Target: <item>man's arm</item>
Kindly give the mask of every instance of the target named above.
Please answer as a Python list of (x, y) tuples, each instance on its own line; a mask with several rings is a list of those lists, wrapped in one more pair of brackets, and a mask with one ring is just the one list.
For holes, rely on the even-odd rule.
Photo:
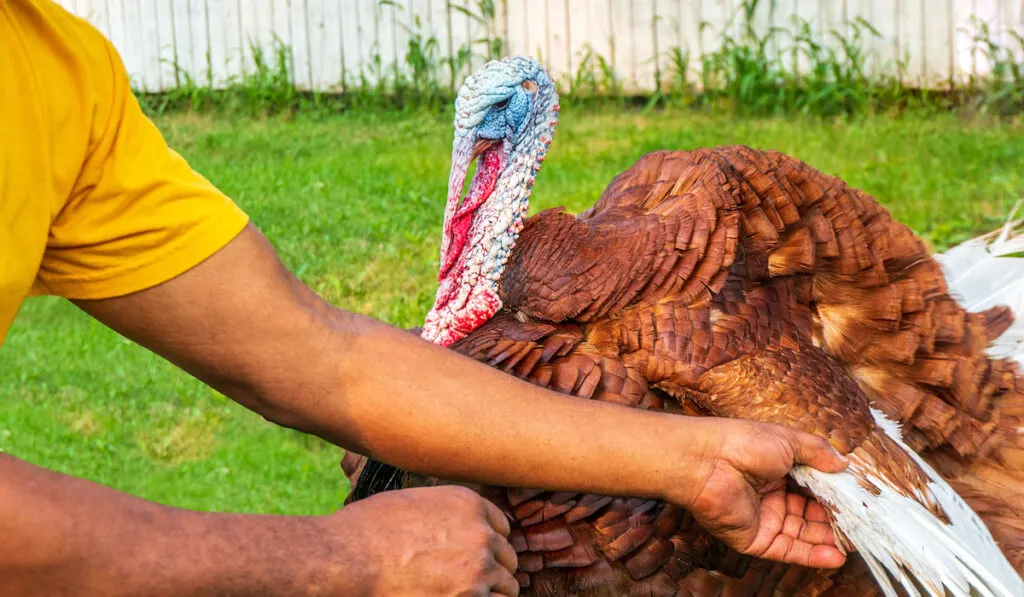
[(76, 302), (83, 309), (122, 334), (165, 357), (270, 420), (419, 473), (506, 486), (537, 487), (662, 498), (693, 509), (705, 522), (741, 550), (807, 564), (835, 565), (843, 559), (837, 550), (813, 547), (832, 538), (809, 541), (781, 536), (782, 519), (757, 502), (759, 483), (777, 482), (796, 461), (836, 472), (846, 466), (821, 438), (764, 425), (654, 413), (591, 401), (569, 400), (371, 319), (347, 313), (330, 306), (285, 269), (265, 238), (251, 225), (221, 251), (183, 275), (152, 289), (119, 298)]
[[(313, 567), (303, 570), (303, 562), (325, 561), (324, 540), (317, 537), (321, 519), (202, 514), (162, 506), (83, 480), (61, 475), (0, 454), (0, 591), (5, 595), (147, 595), (152, 597), (201, 594), (259, 595), (264, 587), (281, 588), (273, 594), (309, 594), (301, 586), (314, 582)], [(287, 546), (286, 551), (275, 548), (279, 544)]]
[[(208, 596), (229, 597), (360, 597), (469, 594), (514, 595), (518, 588), (513, 577), (515, 554), (506, 540), (509, 525), (498, 508), (459, 486), (388, 493), (346, 508), (334, 515), (317, 517), (271, 516), (192, 512), (163, 506), (86, 481), (48, 471), (0, 453), (0, 594), (21, 596), (156, 597)], [(495, 552), (496, 559), (480, 555)]]

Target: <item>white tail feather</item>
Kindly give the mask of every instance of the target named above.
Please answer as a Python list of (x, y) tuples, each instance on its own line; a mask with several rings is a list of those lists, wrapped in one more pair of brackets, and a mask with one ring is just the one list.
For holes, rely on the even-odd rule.
[(994, 357), (1015, 359), (1024, 367), (1024, 229), (1024, 219), (1014, 221), (1015, 207), (1006, 224), (999, 230), (965, 242), (935, 257), (942, 266), (951, 293), (967, 311), (980, 311), (994, 306), (1005, 305), (1011, 308), (1015, 316), (1014, 324), (989, 347), (988, 353)]
[[(827, 474), (805, 466), (794, 468), (791, 474), (799, 484), (811, 490), (818, 500), (830, 507), (835, 525), (864, 559), (887, 597), (899, 597), (893, 584), (898, 584), (909, 597), (974, 597), (1021, 597), (1024, 593), (1024, 582), (1003, 555), (988, 530), (978, 516), (932, 468), (902, 441), (900, 427), (873, 408), (872, 412), (879, 427), (918, 464), (928, 478), (927, 495), (908, 496), (899, 490), (899, 485), (855, 453), (850, 454), (851, 466), (841, 474)], [(925, 503), (937, 504), (947, 515), (949, 523), (944, 522), (925, 507)]]

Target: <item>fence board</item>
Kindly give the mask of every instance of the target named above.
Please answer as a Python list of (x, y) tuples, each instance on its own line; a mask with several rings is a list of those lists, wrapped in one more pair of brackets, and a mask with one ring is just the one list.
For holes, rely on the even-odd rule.
[[(233, 63), (237, 58), (237, 54), (229, 51), (228, 46), (232, 27), (228, 24), (231, 17), (228, 6), (232, 9), (237, 7), (232, 0), (207, 0), (202, 8), (205, 13), (204, 19), (207, 27), (209, 59), (207, 64), (210, 70), (210, 76), (214, 85), (219, 87), (229, 83), (233, 74), (239, 70)], [(237, 23), (231, 23), (237, 32)]]
[(359, 85), (363, 62), (362, 49), (359, 27), (359, 20), (356, 12), (351, 6), (347, 6), (347, 0), (337, 0), (340, 17), (338, 24), (338, 33), (340, 40), (340, 51), (342, 58), (342, 81), (344, 89)]
[(245, 63), (247, 56), (247, 45), (244, 38), (244, 30), (242, 20), (242, 0), (223, 0), (222, 18), (224, 19), (223, 27), (225, 38), (226, 61), (224, 67), (227, 71), (223, 74), (227, 78), (235, 78), (245, 71)]
[(393, 77), (398, 67), (399, 60), (397, 46), (397, 33), (396, 8), (393, 3), (386, 3), (377, 1), (374, 6), (377, 25), (378, 44), (383, 75), (389, 79)]
[(512, 1), (507, 3), (507, 30), (506, 47), (508, 52), (513, 55), (529, 55), (535, 51), (531, 45), (531, 39), (528, 18), (528, 3), (524, 1)]
[(897, 0), (900, 53), (902, 58), (906, 61), (905, 68), (903, 72), (904, 79), (911, 84), (921, 84), (923, 80), (924, 68), (926, 60), (920, 53), (921, 44), (928, 31), (927, 24), (922, 21), (920, 5), (912, 0)]
[[(798, 0), (796, 6), (797, 16), (806, 21), (809, 28), (809, 34), (814, 43), (824, 46), (825, 40), (825, 18), (823, 14), (823, 7), (822, 0)], [(805, 57), (801, 57), (799, 64), (801, 70), (808, 68), (811, 64)]]
[(427, 0), (427, 27), (430, 32), (428, 38), (433, 37), (437, 42), (437, 55), (446, 57), (446, 63), (441, 65), (443, 80), (449, 87), (453, 87), (462, 80), (457, 77), (453, 80), (452, 75), (453, 64), (451, 58), (455, 49), (454, 42), (450, 33), (450, 23), (449, 18), (450, 10), (447, 4), (447, 0)]
[(700, 57), (703, 47), (701, 28), (701, 12), (702, 0), (679, 0), (679, 6), (676, 11), (680, 15), (682, 44), (679, 58), (685, 58), (688, 64), (675, 66), (679, 67), (685, 66), (691, 77), (696, 77), (700, 71)]
[(308, 27), (311, 65), (310, 63), (311, 76), (318, 91), (342, 91), (343, 65), (342, 45), (336, 34), (340, 31), (342, 15), (339, 3), (333, 2), (317, 2), (309, 3)]
[[(375, 16), (375, 0), (351, 0), (351, 9), (347, 14), (347, 34), (355, 40), (352, 65), (351, 74), (355, 83), (360, 85), (364, 80), (370, 84), (376, 83), (378, 75), (379, 57), (377, 31)], [(346, 44), (346, 56), (350, 55), (348, 49), (350, 45)]]
[(822, 42), (824, 46), (834, 52), (839, 56), (843, 55), (842, 43), (836, 37), (835, 33), (844, 36), (848, 35), (844, 10), (848, 8), (844, 0), (820, 0), (819, 5), (819, 15), (822, 32)]
[(901, 59), (899, 37), (899, 23), (896, 17), (897, 13), (895, 0), (871, 0), (869, 14), (872, 18), (871, 23), (881, 37), (876, 39), (872, 45), (872, 49), (876, 57), (876, 68), (887, 69), (888, 72), (896, 72), (897, 64)]
[(523, 0), (527, 7), (526, 18), (531, 49), (530, 55), (542, 61), (550, 69), (554, 72), (553, 56), (556, 51), (552, 41), (552, 25), (549, 19), (550, 7), (551, 2), (559, 2), (563, 0)]
[(638, 87), (637, 72), (638, 61), (636, 57), (634, 15), (631, 1), (613, 0), (611, 7), (611, 20), (615, 27), (610, 56), (612, 68), (618, 72), (625, 87), (634, 88)]
[(924, 23), (923, 40), (921, 45), (922, 67), (924, 74), (924, 84), (929, 87), (945, 86), (949, 82), (953, 75), (951, 68), (951, 59), (953, 51), (952, 2), (945, 0), (934, 0), (927, 8), (922, 2), (918, 7), (921, 22)]
[(172, 32), (175, 50), (173, 63), (175, 80), (184, 85), (186, 75), (191, 77), (195, 69), (193, 64), (194, 42), (192, 37), (190, 24), (188, 0), (170, 0), (169, 15), (172, 25)]
[(807, 63), (806, 59), (797, 54), (795, 48), (796, 42), (792, 34), (797, 26), (797, 19), (801, 17), (799, 0), (777, 0), (773, 17), (774, 26), (784, 30), (772, 36), (781, 55), (782, 62), (787, 70), (794, 71), (802, 66), (806, 68)]
[(727, 0), (703, 0), (701, 4), (702, 22), (704, 26), (703, 41), (703, 52), (707, 53), (716, 51), (721, 48), (721, 38), (730, 34), (729, 20), (730, 14), (730, 7)]
[(255, 51), (260, 51), (263, 55), (261, 59), (265, 60), (270, 58), (269, 54), (272, 50), (272, 43), (271, 32), (265, 23), (271, 24), (269, 0), (239, 0), (240, 16), (239, 14), (241, 40), (244, 50), (241, 54), (239, 64), (242, 73), (253, 73), (256, 68)]
[(310, 45), (307, 24), (308, 11), (306, 9), (306, 0), (286, 0), (285, 5), (285, 17), (290, 38), (289, 45), (291, 49), (292, 71), (292, 79), (297, 86), (307, 89), (313, 87), (311, 67)]
[(568, 0), (546, 0), (546, 25), (548, 41), (548, 56), (545, 60), (545, 64), (560, 83), (568, 85), (572, 68), (572, 54), (570, 46), (571, 40), (569, 28), (570, 15), (567, 9)]
[[(847, 27), (846, 26), (847, 35), (854, 35), (856, 30), (856, 23), (863, 21), (870, 23), (873, 27), (877, 27), (875, 16), (875, 3), (871, 0), (845, 0)], [(881, 62), (881, 53), (886, 43), (885, 39), (876, 37), (871, 31), (861, 29), (861, 48), (867, 68), (871, 69), (878, 68)]]
[[(593, 51), (594, 42), (591, 38), (591, 34), (600, 35), (600, 29), (593, 27), (591, 21), (592, 13), (599, 13), (606, 3), (600, 0), (565, 0), (568, 17), (568, 26), (567, 37), (570, 41), (569, 46), (570, 56), (573, 67), (572, 71), (578, 71), (584, 67), (589, 68), (589, 64), (592, 59), (586, 57), (588, 47)], [(583, 60), (587, 61), (585, 66)]]
[[(977, 6), (974, 14), (977, 18), (976, 25), (978, 30), (984, 24), (988, 26), (990, 36), (994, 39), (998, 41), (1000, 34), (1001, 20), (999, 10), (999, 4), (998, 0), (976, 0)], [(981, 49), (978, 50), (976, 60), (978, 74), (986, 74), (991, 71), (991, 66), (987, 52)]]
[(652, 12), (654, 44), (656, 50), (654, 66), (657, 77), (654, 81), (658, 89), (662, 89), (671, 76), (666, 73), (670, 70), (669, 49), (680, 45), (680, 29), (678, 21), (678, 3), (674, 0), (655, 0), (652, 6)]
[(206, 85), (211, 82), (209, 78), (212, 74), (210, 67), (210, 47), (209, 24), (206, 11), (208, 0), (188, 0), (185, 13), (191, 41), (190, 52), (192, 65), (189, 72), (198, 85)]
[[(1024, 0), (1005, 0), (1003, 28), (1004, 26), (1004, 43), (1013, 53), (1017, 61), (1024, 61), (1024, 26)], [(1012, 35), (1015, 31), (1018, 35), (1016, 36)]]
[(977, 56), (974, 51), (973, 36), (974, 28), (972, 22), (973, 17), (976, 11), (973, 1), (953, 1), (953, 14), (955, 26), (954, 42), (957, 77), (961, 82), (967, 80), (977, 72)]
[(174, 87), (177, 83), (175, 71), (173, 66), (176, 60), (176, 40), (172, 10), (172, 0), (156, 0), (147, 4), (150, 10), (146, 11), (152, 14), (156, 25), (154, 41), (156, 45), (157, 55), (157, 72), (156, 79), (158, 83), (157, 89), (166, 89)]
[[(371, 84), (405, 71), (410, 31), (436, 40), (441, 71), (448, 80), (448, 57), (455, 56), (455, 84), (490, 57), (489, 46), (481, 40), (503, 35), (507, 52), (539, 57), (562, 85), (584, 64), (597, 71), (596, 56), (606, 59), (627, 89), (648, 91), (675, 75), (672, 49), (688, 50), (690, 78), (696, 80), (702, 54), (719, 48), (722, 34), (741, 35), (743, 0), (495, 0), (495, 18), (480, 20), (463, 12), (480, 13), (478, 0), (167, 0), (58, 0), (61, 5), (90, 21), (116, 45), (136, 86), (148, 92), (183, 84), (172, 64), (201, 84), (225, 85), (253, 67), (250, 43), (262, 49), (273, 67), (274, 37), (290, 48), (291, 77), (299, 88), (339, 90), (339, 82), (358, 83), (365, 74)], [(752, 21), (760, 35), (774, 26), (792, 28), (794, 16), (809, 22), (813, 40), (839, 52), (839, 43), (826, 34), (833, 29), (850, 36), (849, 22), (858, 16), (871, 23), (882, 37), (866, 34), (862, 41), (872, 70), (889, 67), (897, 60), (906, 60), (901, 76), (909, 83), (942, 86), (952, 78), (964, 80), (973, 72), (985, 74), (990, 68), (983, 53), (972, 51), (971, 20), (975, 15), (989, 26), (993, 40), (1024, 58), (1024, 51), (1013, 34), (1024, 34), (1024, 1), (1014, 0), (761, 0)], [(769, 46), (793, 68), (792, 39), (781, 35)], [(801, 59), (795, 68), (807, 68), (807, 61)]]
[(470, 20), (465, 11), (469, 10), (469, 0), (443, 0), (446, 26), (445, 33), (448, 44), (450, 55), (455, 58), (451, 67), (454, 80), (450, 81), (454, 86), (458, 86), (466, 75), (471, 71), (472, 57), (472, 42), (470, 24)]
[[(650, 90), (656, 88), (655, 76), (657, 64), (657, 54), (659, 49), (657, 45), (655, 11), (657, 0), (633, 0), (634, 24), (634, 61), (637, 72), (638, 89)], [(667, 0), (661, 0), (662, 4)]]

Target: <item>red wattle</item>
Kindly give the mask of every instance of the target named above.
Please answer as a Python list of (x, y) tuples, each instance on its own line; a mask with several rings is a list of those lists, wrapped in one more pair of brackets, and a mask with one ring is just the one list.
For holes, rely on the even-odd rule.
[[(479, 160), (478, 167), (466, 198), (456, 211), (445, 223), (444, 235), (449, 239), (440, 267), (438, 280), (445, 279), (465, 248), (475, 212), (492, 194), (504, 165), (505, 158), (503, 147), (499, 144), (483, 153)], [(454, 192), (460, 192), (459, 188)]]
[(447, 247), (447, 251), (444, 255), (439, 272), (438, 279), (443, 280), (447, 277), (449, 272), (462, 253), (468, 239), (468, 233), (472, 223), (472, 214), (460, 211), (453, 216), (449, 221), (445, 233), (450, 239)]

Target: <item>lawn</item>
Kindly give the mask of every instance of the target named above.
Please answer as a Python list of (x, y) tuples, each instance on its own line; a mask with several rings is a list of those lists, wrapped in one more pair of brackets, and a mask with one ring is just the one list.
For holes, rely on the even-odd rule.
[[(33, 462), (104, 483), (164, 503), (206, 510), (278, 513), (327, 513), (338, 506), (346, 489), (338, 465), (341, 451), (320, 441), (269, 424), (92, 321), (61, 300), (42, 298), (26, 302), (0, 354), (0, 449)], [(451, 138), (449, 116), (350, 114), (321, 118), (242, 120), (178, 114), (157, 119), (171, 144), (247, 210), (299, 276), (335, 304), (403, 326), (419, 324), (432, 299)], [(966, 122), (952, 115), (870, 119), (854, 123), (775, 119), (753, 120), (679, 112), (651, 113), (566, 109), (548, 161), (538, 179), (532, 210), (563, 204), (575, 212), (588, 207), (611, 178), (648, 150), (740, 143), (787, 152), (874, 194), (900, 218), (940, 247), (998, 225), (1024, 188), (1024, 123)]]

